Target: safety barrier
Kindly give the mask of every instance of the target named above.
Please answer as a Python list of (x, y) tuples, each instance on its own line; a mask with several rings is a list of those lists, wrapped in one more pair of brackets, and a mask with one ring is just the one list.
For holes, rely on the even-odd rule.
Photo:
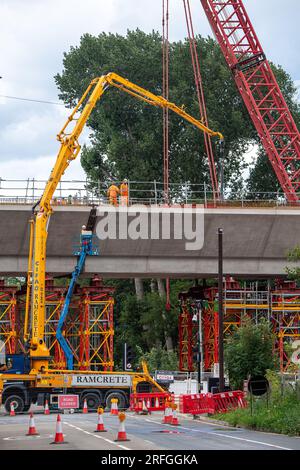
[(247, 401), (245, 400), (245, 396), (244, 392), (240, 391), (234, 391), (230, 392), (227, 392), (215, 394), (214, 393), (213, 397), (215, 408), (215, 413), (224, 413), (237, 408), (243, 408), (247, 407)]
[(202, 414), (208, 414), (206, 413), (213, 414), (214, 412), (214, 403), (212, 397), (214, 396), (211, 394), (196, 394), (192, 395), (180, 395), (179, 411), (182, 413), (187, 413), (195, 415)]
[(244, 392), (240, 391), (234, 391), (230, 392), (227, 392), (215, 394), (205, 394), (183, 395), (180, 396), (180, 404), (179, 409), (181, 413), (186, 413), (195, 415), (202, 414), (207, 414), (224, 413), (237, 408), (244, 408), (248, 405), (245, 399)]
[[(299, 207), (299, 203), (289, 203), (283, 193), (275, 192), (254, 192), (250, 194), (247, 190), (243, 193), (230, 191), (230, 194), (225, 194), (223, 200), (216, 201), (217, 197), (205, 183), (192, 183), (183, 181), (178, 183), (170, 183), (168, 189), (169, 201), (170, 205), (185, 204), (203, 204), (206, 208), (227, 207), (294, 207)], [(70, 180), (72, 181), (62, 180), (53, 196), (52, 205), (72, 205), (76, 206), (101, 205), (108, 203), (107, 197), (108, 181)], [(47, 181), (30, 178), (24, 180), (6, 179), (0, 178), (0, 204), (27, 204), (31, 205), (40, 200)], [(129, 205), (137, 204), (152, 205), (165, 205), (166, 201), (164, 181), (128, 181), (129, 195)], [(114, 183), (119, 186), (120, 180)]]
[(165, 411), (165, 406), (166, 400), (173, 401), (173, 396), (168, 393), (138, 393), (130, 395), (130, 410), (132, 411), (139, 412), (143, 411), (143, 406), (147, 408), (147, 410), (151, 412), (154, 411)]

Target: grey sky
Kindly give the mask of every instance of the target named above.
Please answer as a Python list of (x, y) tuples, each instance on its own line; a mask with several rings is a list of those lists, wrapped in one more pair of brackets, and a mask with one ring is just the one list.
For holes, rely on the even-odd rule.
[[(103, 31), (117, 32), (123, 34), (129, 29), (139, 28), (148, 32), (153, 29), (161, 30), (161, 0), (63, 0), (0, 0), (0, 49), (1, 63), (0, 74), (3, 78), (0, 82), (0, 94), (57, 101), (57, 91), (52, 77), (62, 69), (63, 52), (68, 51), (71, 45), (77, 45), (81, 35), (87, 32), (96, 35)], [(58, 147), (55, 136), (65, 120), (67, 113), (63, 106), (55, 106), (4, 99), (0, 99), (0, 178), (24, 178), (29, 177), (46, 178), (53, 164)], [(285, 0), (283, 9), (283, 0), (243, 0), (268, 57), (274, 62), (283, 66), (300, 86), (299, 25), (300, 4), (299, 0)], [(170, 36), (172, 40), (185, 38), (186, 30), (182, 0), (170, 0)], [(207, 36), (211, 32), (199, 0), (191, 0), (196, 32)], [(65, 179), (78, 178), (83, 175), (78, 158), (70, 167), (65, 175)]]

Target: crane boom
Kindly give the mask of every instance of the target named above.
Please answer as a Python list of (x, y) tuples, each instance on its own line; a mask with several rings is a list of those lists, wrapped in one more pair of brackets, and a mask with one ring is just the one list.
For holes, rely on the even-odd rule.
[[(191, 116), (181, 107), (136, 85), (114, 73), (110, 73), (92, 80), (57, 137), (61, 145), (55, 164), (52, 170), (39, 204), (39, 209), (35, 221), (35, 235), (34, 242), (32, 296), (30, 351), (32, 371), (47, 369), (49, 361), (49, 351), (44, 340), (45, 314), (45, 283), (46, 261), (46, 247), (49, 221), (52, 212), (51, 200), (62, 176), (72, 160), (76, 158), (80, 151), (79, 137), (92, 111), (107, 88), (113, 86), (149, 104), (163, 109), (168, 108), (205, 133), (223, 140), (222, 134), (211, 130), (200, 121)], [(69, 131), (72, 122), (75, 126)]]
[(274, 170), (288, 201), (294, 203), (300, 202), (300, 135), (290, 111), (277, 82), (273, 72), (246, 11), (242, 0), (201, 0), (202, 5), (229, 67), (232, 71), (235, 81), (257, 131)]

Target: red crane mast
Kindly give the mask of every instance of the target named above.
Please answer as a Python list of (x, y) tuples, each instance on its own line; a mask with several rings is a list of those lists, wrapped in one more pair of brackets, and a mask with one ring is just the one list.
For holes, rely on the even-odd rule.
[(266, 152), (287, 199), (291, 203), (298, 203), (300, 199), (300, 142), (300, 135), (290, 111), (281, 91), (243, 4), (242, 0), (200, 0), (227, 62), (233, 74), (235, 81)]

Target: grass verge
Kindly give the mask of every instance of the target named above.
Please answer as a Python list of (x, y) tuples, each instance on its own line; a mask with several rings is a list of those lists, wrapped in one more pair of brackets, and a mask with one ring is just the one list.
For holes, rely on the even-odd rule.
[(300, 436), (300, 402), (295, 393), (276, 400), (271, 400), (268, 405), (265, 399), (261, 399), (253, 403), (253, 411), (251, 416), (250, 403), (248, 408), (235, 410), (222, 414), (214, 415), (214, 418), (224, 421), (233, 426), (241, 426), (250, 429), (265, 431), (289, 435), (292, 436)]

